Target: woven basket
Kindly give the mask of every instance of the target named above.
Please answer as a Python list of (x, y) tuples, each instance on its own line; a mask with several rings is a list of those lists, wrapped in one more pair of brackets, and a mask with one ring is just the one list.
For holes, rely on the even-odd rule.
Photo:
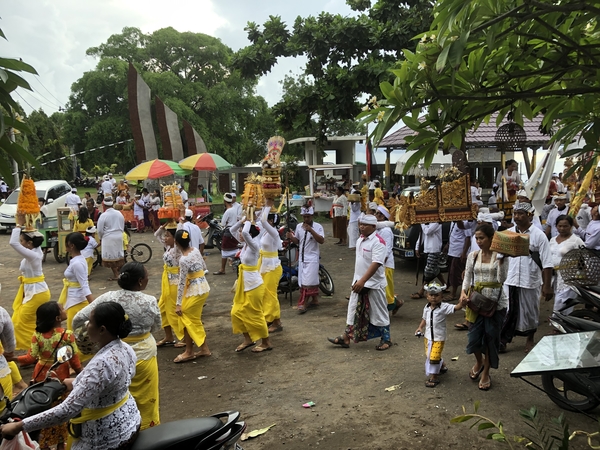
[(529, 255), (529, 235), (509, 231), (495, 232), (491, 245), (490, 250), (509, 256), (516, 257)]
[(266, 198), (273, 199), (281, 196), (281, 188), (267, 189), (263, 188), (262, 191), (265, 197)]
[(360, 202), (361, 200), (361, 195), (359, 194), (348, 194), (348, 201), (355, 202)]
[(129, 211), (133, 210), (132, 209), (131, 205), (121, 205), (123, 206), (122, 210)]
[(123, 210), (124, 208), (122, 204), (114, 204), (114, 206), (113, 206), (115, 210)]
[(597, 285), (600, 278), (600, 255), (585, 248), (571, 250), (562, 257), (559, 267), (557, 268), (566, 284), (590, 286)]

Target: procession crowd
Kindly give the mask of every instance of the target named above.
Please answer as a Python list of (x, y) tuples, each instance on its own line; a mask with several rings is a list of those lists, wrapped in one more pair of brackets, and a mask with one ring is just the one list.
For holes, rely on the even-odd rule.
[[(160, 299), (143, 293), (149, 280), (146, 268), (137, 262), (124, 263), (124, 216), (114, 208), (114, 188), (107, 185), (100, 214), (93, 200), (77, 204), (79, 225), (66, 237), (66, 248), (70, 256), (58, 302), (53, 302), (42, 269), (41, 233), (21, 229), (25, 219), (20, 215), (10, 237), (10, 246), (22, 257), (20, 287), (14, 301), (12, 318), (0, 307), (0, 339), (5, 350), (0, 357), (0, 383), (9, 398), (15, 383), (22, 382), (17, 364), (36, 364), (33, 380), (43, 381), (59, 347), (70, 345), (75, 350), (69, 366), (78, 376), (72, 379), (66, 365), (51, 375), (62, 380), (70, 392), (54, 409), (1, 428), (4, 436), (41, 429), (40, 446), (63, 448), (69, 434), (74, 439), (72, 448), (125, 449), (131, 445), (140, 430), (160, 424), (159, 409), (157, 348), (171, 346), (183, 349), (173, 362), (179, 364), (211, 356), (201, 315), (210, 293), (202, 234), (188, 208), (178, 223), (154, 224), (155, 234), (164, 248)], [(532, 348), (540, 317), (540, 298), (555, 299), (555, 310), (563, 305), (571, 293), (555, 269), (566, 252), (581, 245), (600, 250), (600, 218), (597, 205), (590, 204), (590, 220), (583, 224), (567, 215), (566, 194), (556, 193), (546, 221), (542, 226), (524, 190), (515, 194), (512, 223), (506, 223), (497, 209), (480, 206), (477, 220), (452, 222), (447, 252), (450, 260), (447, 284), (438, 267), (443, 244), (441, 223), (422, 224), (417, 250), (425, 263), (422, 289), (410, 297), (427, 300), (415, 334), (424, 338), (426, 387), (436, 387), (447, 368), (442, 356), (447, 335), (446, 316), (466, 308), (465, 321), (455, 327), (468, 330), (467, 352), (476, 358), (469, 375), (483, 391), (491, 388), (490, 368), (498, 369), (499, 355), (516, 336), (526, 336), (525, 352)], [(369, 192), (370, 202), (348, 201), (344, 187), (339, 187), (333, 202), (334, 239), (355, 253), (354, 277), (348, 293), (348, 308), (343, 332), (329, 342), (345, 349), (353, 343), (379, 338), (376, 351), (391, 349), (390, 319), (405, 303), (394, 291), (393, 200), (386, 203), (378, 181), (371, 185), (352, 184), (351, 193)], [(225, 212), (221, 223), (224, 228), (221, 268), (213, 275), (224, 275), (228, 258), (238, 256), (241, 262), (233, 295), (231, 315), (232, 333), (243, 336), (234, 352), (266, 353), (273, 349), (272, 334), (283, 330), (277, 290), (282, 271), (278, 252), (282, 249), (278, 213), (274, 213), (272, 200), (265, 199), (265, 208), (248, 218), (232, 192), (224, 195)], [(300, 294), (297, 309), (300, 315), (319, 305), (319, 270), (320, 248), (325, 242), (325, 228), (314, 220), (314, 208), (308, 203), (301, 208), (302, 222), (284, 236), (297, 246)], [(100, 244), (103, 265), (110, 268), (120, 288), (95, 297), (89, 287), (89, 250)], [(494, 233), (503, 228), (529, 235), (530, 255), (511, 258), (490, 250)], [(492, 314), (477, 314), (467, 306), (472, 291), (496, 302)], [(163, 328), (164, 338), (156, 342), (152, 334)], [(28, 353), (15, 356), (15, 349)]]

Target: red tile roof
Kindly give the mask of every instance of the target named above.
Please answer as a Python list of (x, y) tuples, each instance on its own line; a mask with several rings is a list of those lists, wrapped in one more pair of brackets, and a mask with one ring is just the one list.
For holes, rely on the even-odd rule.
[[(466, 142), (467, 147), (496, 147), (495, 135), (497, 130), (496, 121), (497, 114), (493, 114), (488, 124), (483, 121), (476, 131), (471, 130), (467, 133)], [(546, 146), (550, 139), (550, 136), (541, 133), (540, 128), (543, 118), (542, 116), (538, 116), (531, 121), (524, 119), (524, 127), (527, 137), (527, 146), (530, 147)], [(386, 147), (401, 148), (406, 147), (405, 137), (415, 134), (413, 130), (405, 126), (383, 139), (378, 146), (379, 148)], [(509, 122), (505, 119), (500, 126)]]

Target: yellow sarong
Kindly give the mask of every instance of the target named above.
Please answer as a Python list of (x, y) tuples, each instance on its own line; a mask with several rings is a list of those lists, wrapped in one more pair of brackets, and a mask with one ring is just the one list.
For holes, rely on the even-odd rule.
[[(20, 373), (19, 369), (15, 361), (10, 361), (9, 360), (8, 365), (11, 371), (11, 376), (12, 384), (14, 385), (22, 381), (22, 377)], [(51, 364), (54, 362), (52, 360)]]
[[(180, 340), (184, 338), (184, 330), (187, 330), (188, 335), (191, 337), (195, 344), (199, 347), (203, 344), (206, 338), (206, 333), (201, 319), (203, 307), (208, 297), (208, 292), (204, 294), (187, 297), (185, 290), (181, 306), (182, 312), (181, 316), (177, 315), (177, 323), (172, 328), (177, 338)], [(199, 278), (204, 276), (204, 271), (190, 272), (186, 277), (188, 281), (192, 279)], [(173, 311), (177, 305), (173, 304)]]
[(20, 285), (13, 303), (13, 313), (12, 320), (15, 332), (16, 344), (16, 350), (28, 350), (31, 343), (31, 338), (35, 331), (36, 317), (37, 307), (51, 300), (51, 295), (49, 290), (36, 294), (27, 302), (23, 304), (24, 292), (24, 284), (31, 284), (45, 281), (44, 275), (41, 276), (28, 278), (23, 276), (19, 276)]
[(427, 338), (424, 338), (425, 352), (431, 364), (436, 364), (440, 362), (442, 358), (441, 358), (445, 342), (446, 341), (433, 341), (432, 343), (431, 352), (429, 352), (429, 342)]
[[(129, 389), (135, 400), (141, 416), (141, 430), (158, 425), (160, 424), (159, 409), (159, 375), (157, 361), (155, 356), (147, 360), (138, 359), (136, 365), (136, 371), (135, 375), (132, 379)], [(123, 339), (123, 341), (131, 345), (146, 339), (150, 336), (150, 332), (143, 335), (130, 337)]]
[(168, 274), (177, 274), (179, 271), (179, 267), (170, 267), (165, 264), (163, 267), (163, 271), (161, 283), (161, 295), (158, 302), (159, 310), (160, 310), (163, 328), (167, 326), (173, 327), (177, 326), (177, 324), (179, 317), (175, 312), (178, 286), (169, 284)]
[(231, 312), (232, 326), (234, 334), (248, 333), (252, 341), (268, 337), (268, 329), (263, 311), (263, 301), (265, 288), (264, 283), (256, 288), (249, 291), (244, 291), (244, 271), (258, 271), (258, 266), (248, 266), (242, 263), (239, 267), (239, 272), (236, 291)]
[[(10, 400), (12, 400), (13, 388), (13, 384), (11, 374), (8, 374), (0, 379), (0, 384), (2, 388), (4, 395), (5, 396)], [(3, 407), (0, 411), (0, 412), (5, 411)]]
[(277, 290), (282, 274), (282, 267), (280, 266), (274, 270), (262, 274), (264, 290), (263, 306), (263, 311), (265, 319), (268, 323), (272, 322), (280, 318), (281, 313)]
[(386, 267), (385, 270), (385, 275), (387, 284), (386, 289), (386, 295), (387, 303), (388, 305), (393, 304), (394, 304), (395, 300), (394, 295), (394, 281), (393, 279), (394, 269)]
[(88, 257), (87, 256), (86, 261), (88, 268), (88, 277), (90, 276), (93, 266), (94, 258), (92, 257)]

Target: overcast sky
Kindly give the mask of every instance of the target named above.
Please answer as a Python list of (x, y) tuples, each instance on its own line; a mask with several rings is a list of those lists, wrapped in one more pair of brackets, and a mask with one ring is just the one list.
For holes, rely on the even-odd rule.
[[(276, 0), (109, 0), (4, 0), (1, 26), (9, 42), (2, 42), (2, 56), (19, 57), (36, 68), (40, 77), (27, 76), (35, 93), (20, 90), (16, 98), (28, 112), (41, 107), (50, 114), (67, 103), (71, 85), (85, 73), (97, 65), (97, 59), (86, 56), (86, 50), (107, 41), (109, 36), (120, 33), (125, 26), (139, 27), (144, 33), (150, 33), (158, 29), (170, 26), (181, 32), (188, 31), (205, 33), (219, 38), (235, 51), (249, 44), (244, 28), (249, 20), (262, 25), (272, 15), (279, 15), (291, 28), (297, 16), (317, 15), (322, 11), (349, 15), (353, 13), (343, 0), (318, 1), (310, 0), (295, 2)], [(258, 91), (271, 105), (280, 100), (281, 92), (278, 82), (289, 71), (299, 73), (304, 61), (289, 58), (277, 65), (271, 73), (260, 80)]]

